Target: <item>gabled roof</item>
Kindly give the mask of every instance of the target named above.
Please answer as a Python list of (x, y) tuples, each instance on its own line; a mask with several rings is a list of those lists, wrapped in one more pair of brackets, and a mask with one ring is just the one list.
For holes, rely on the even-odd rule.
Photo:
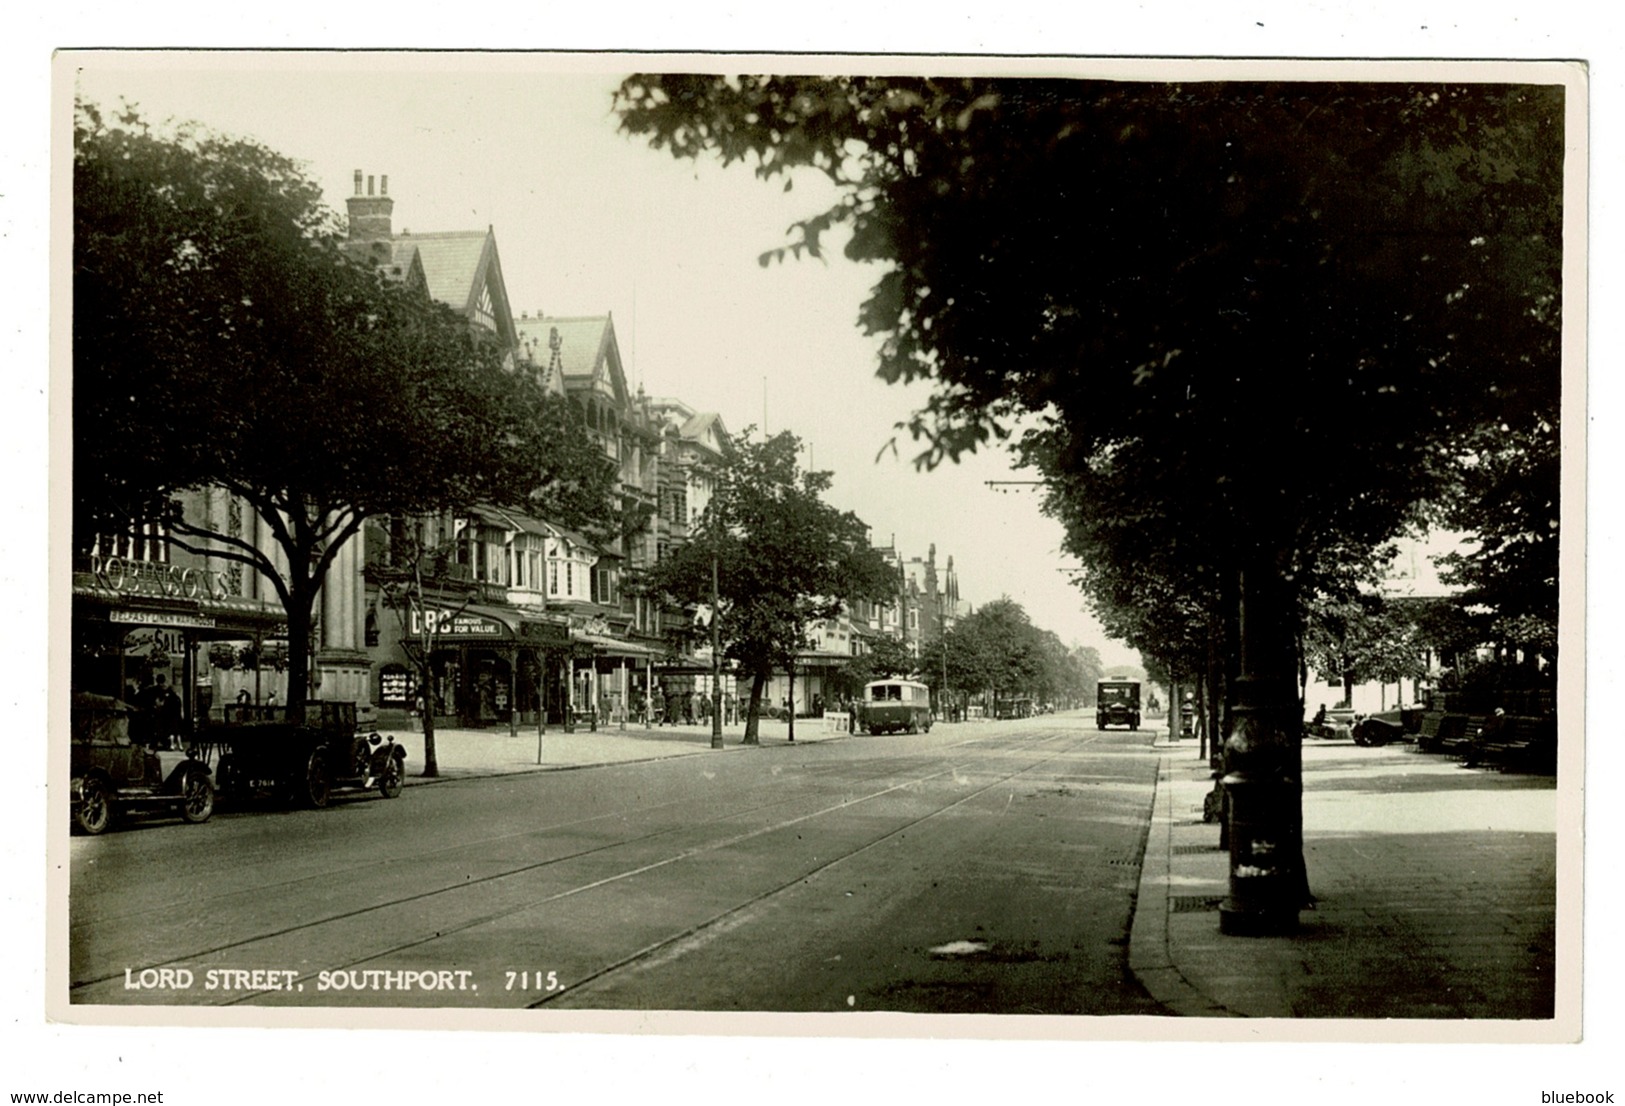
[(729, 436), (719, 414), (715, 412), (701, 412), (689, 418), (680, 429), (680, 436), (685, 440), (696, 442), (715, 452), (721, 453), (728, 447)]
[(697, 412), (688, 404), (679, 399), (668, 397), (657, 397), (648, 401), (651, 411), (666, 422), (666, 426), (674, 428), (680, 440), (699, 445), (713, 452), (722, 453), (728, 448), (730, 438), (718, 412)]
[(420, 267), (430, 295), (470, 319), (488, 311), (491, 323), (502, 342), (511, 348), (518, 345), (493, 231), (489, 228), (484, 231), (462, 231), (399, 235), (394, 238), (395, 265)]
[(538, 363), (547, 363), (553, 333), (558, 335), (557, 364), (567, 388), (572, 392), (592, 389), (601, 382), (610, 388), (618, 405), (624, 406), (629, 403), (629, 395), (614, 328), (612, 316), (558, 317), (538, 315), (515, 320), (514, 324), (521, 341), (530, 346)]

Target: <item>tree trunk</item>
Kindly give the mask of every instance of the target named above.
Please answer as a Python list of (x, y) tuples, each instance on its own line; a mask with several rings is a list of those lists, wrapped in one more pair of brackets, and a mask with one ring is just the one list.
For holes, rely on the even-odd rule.
[(741, 744), (750, 745), (759, 745), (759, 714), (762, 695), (767, 679), (761, 672), (753, 674), (747, 710), (745, 729)]
[(291, 722), (304, 722), (306, 700), (310, 697), (309, 672), (313, 652), (311, 638), (314, 589), (297, 588), (292, 590), (286, 613), (288, 617), (287, 690), (286, 717)]
[(421, 716), (424, 742), (424, 767), (420, 775), (424, 778), (438, 778), (438, 766), (434, 729), (435, 707), (432, 669), (425, 663), (419, 670), (419, 685), (422, 694), (424, 706)]

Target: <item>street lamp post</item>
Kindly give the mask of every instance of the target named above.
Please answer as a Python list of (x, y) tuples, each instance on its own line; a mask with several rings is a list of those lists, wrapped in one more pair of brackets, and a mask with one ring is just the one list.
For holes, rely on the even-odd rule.
[(712, 694), (712, 720), (711, 747), (716, 750), (723, 747), (721, 710), (722, 698), (720, 683), (720, 653), (718, 620), (719, 588), (717, 557), (714, 548), (711, 559), (711, 610), (710, 627)]
[(1299, 910), (1308, 893), (1302, 855), (1300, 752), (1296, 740), (1301, 718), (1293, 687), (1275, 675), (1284, 668), (1279, 660), (1293, 648), (1289, 605), (1277, 571), (1267, 565), (1240, 573), (1240, 673), (1234, 685), (1234, 702), (1224, 748), (1224, 790), (1228, 800), (1227, 843), (1230, 855), (1229, 892), (1220, 909), (1220, 932), (1229, 935), (1272, 936), (1297, 932)]

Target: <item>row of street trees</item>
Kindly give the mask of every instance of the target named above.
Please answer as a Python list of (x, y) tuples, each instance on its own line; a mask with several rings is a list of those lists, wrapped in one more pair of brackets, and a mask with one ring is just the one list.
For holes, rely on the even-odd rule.
[(737, 437), (711, 475), (715, 491), (688, 541), (651, 567), (633, 586), (672, 605), (704, 608), (714, 621), (724, 655), (749, 684), (744, 743), (758, 744), (763, 691), (776, 670), (794, 672), (797, 655), (807, 648), (813, 623), (835, 617), (845, 605), (860, 600), (882, 602), (895, 596), (898, 580), (882, 556), (869, 545), (867, 526), (853, 512), (843, 512), (822, 500), (833, 479), (828, 471), (802, 471), (798, 464), (801, 441), (788, 430), (760, 440), (749, 426)]
[(989, 708), (1000, 698), (1023, 696), (1049, 704), (1078, 703), (1091, 699), (1103, 671), (1098, 653), (1093, 647), (1068, 647), (1054, 632), (1036, 627), (1023, 607), (1006, 596), (978, 608), (938, 638), (922, 646), (917, 666), (918, 678), (940, 693), (948, 691), (980, 696)]
[[(632, 583), (634, 587), (668, 605), (703, 609), (704, 625), (681, 629), (681, 646), (710, 637), (713, 617), (723, 656), (749, 684), (744, 743), (758, 743), (763, 690), (776, 671), (794, 673), (798, 656), (810, 647), (813, 624), (834, 618), (857, 603), (895, 603), (902, 583), (895, 569), (869, 542), (867, 525), (853, 513), (838, 510), (822, 500), (832, 474), (799, 469), (800, 440), (788, 431), (760, 440), (748, 427), (709, 472), (715, 491), (689, 539)], [(1005, 597), (982, 607), (914, 654), (900, 639), (871, 640), (838, 677), (832, 690), (855, 696), (869, 680), (901, 675), (916, 677), (940, 693), (945, 689), (982, 696), (988, 704), (1003, 695), (1026, 695), (1043, 701), (1082, 701), (1102, 672), (1094, 649), (1070, 649), (1052, 632), (1036, 628), (1020, 605)]]
[[(1460, 569), (1487, 589), (1512, 572), (1540, 617), (1552, 618), (1556, 579), (1564, 90), (1557, 84), (1156, 83), (978, 78), (638, 76), (617, 93), (623, 128), (682, 158), (708, 152), (772, 178), (809, 166), (838, 186), (835, 205), (802, 221), (778, 256), (821, 255), (838, 227), (847, 257), (882, 269), (858, 323), (879, 340), (882, 378), (936, 382), (930, 401), (900, 428), (923, 446), (917, 462), (927, 468), (1007, 437), (1024, 421), (1016, 452), (1048, 482), (1047, 509), (1064, 523), (1088, 595), (1112, 630), (1175, 672), (1202, 671), (1224, 713), (1230, 792), (1248, 831), (1231, 835), (1232, 884), (1220, 923), (1229, 933), (1290, 931), (1309, 892), (1301, 848), (1299, 667), (1306, 606), (1318, 596), (1346, 599), (1383, 563), (1388, 541), (1433, 516), (1454, 517), (1485, 543)], [(1529, 494), (1487, 499), (1501, 480), (1526, 480)]]

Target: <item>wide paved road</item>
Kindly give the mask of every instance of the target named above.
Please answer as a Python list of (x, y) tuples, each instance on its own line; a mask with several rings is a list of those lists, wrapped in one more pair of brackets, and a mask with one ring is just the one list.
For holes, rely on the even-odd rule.
[(1161, 1014), (1126, 971), (1126, 946), (1157, 765), (1148, 733), (1096, 732), (1089, 717), (1066, 715), (1007, 722), (937, 727), (930, 735), (871, 737), (697, 755), (645, 763), (413, 786), (395, 802), (364, 795), (319, 811), (223, 811), (205, 826), (146, 824), (71, 844), (70, 999), (76, 1003), (531, 1007), (631, 1010), (862, 1011), (1108, 1014)]

